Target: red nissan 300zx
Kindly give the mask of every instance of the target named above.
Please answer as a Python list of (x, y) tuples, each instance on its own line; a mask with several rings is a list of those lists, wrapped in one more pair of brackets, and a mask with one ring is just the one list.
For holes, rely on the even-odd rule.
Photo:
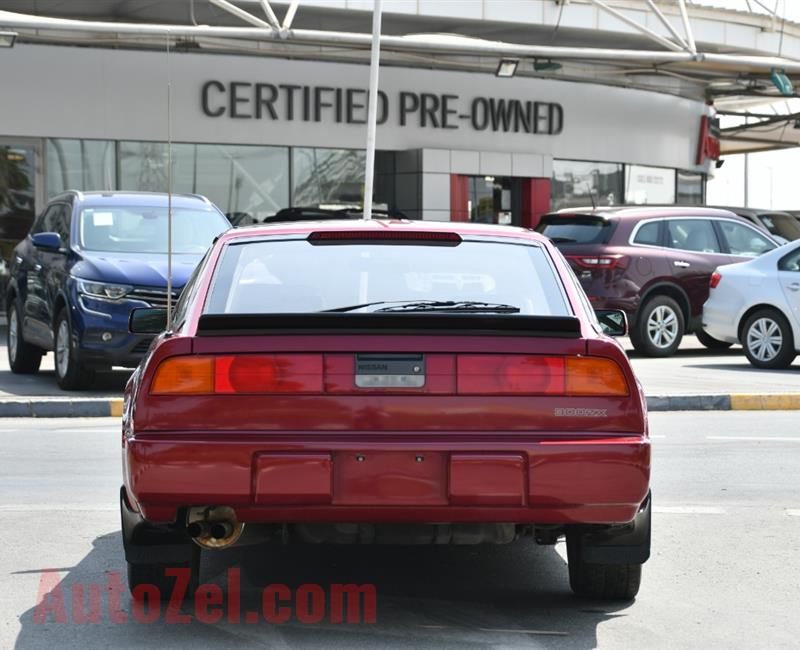
[(200, 551), (270, 540), (328, 543), (459, 544), (508, 543), (527, 535), (546, 545), (566, 536), (570, 586), (580, 596), (621, 599), (635, 597), (650, 549), (649, 441), (644, 397), (622, 348), (607, 335), (625, 333), (622, 312), (593, 312), (567, 263), (546, 239), (529, 230), (489, 225), (374, 220), (290, 223), (234, 229), (219, 237), (184, 289), (168, 332), (163, 309), (134, 310), (130, 329), (159, 335), (126, 388), (123, 422), (124, 485), (121, 492), (123, 534), (130, 588), (147, 583), (168, 588), (167, 567), (188, 567), (196, 580)]

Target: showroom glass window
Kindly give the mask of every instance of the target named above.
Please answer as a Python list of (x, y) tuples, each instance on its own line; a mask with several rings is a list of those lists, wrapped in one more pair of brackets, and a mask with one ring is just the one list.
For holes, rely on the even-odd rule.
[(623, 165), (615, 163), (592, 162), (565, 160), (554, 160), (551, 197), (553, 211), (564, 208), (592, 206), (594, 204), (601, 206), (616, 205), (623, 202)]
[(683, 171), (677, 171), (677, 203), (680, 205), (704, 205), (704, 175), (702, 174)]
[(75, 189), (84, 191), (111, 190), (116, 189), (116, 147), (114, 141), (100, 140), (48, 138), (46, 142), (46, 194), (48, 199), (69, 189)]
[(626, 171), (625, 204), (674, 204), (676, 197), (676, 173), (674, 169), (669, 168), (651, 167), (639, 165), (628, 165)]
[(331, 207), (362, 204), (365, 166), (365, 152), (361, 150), (314, 148), (300, 148), (292, 148), (292, 205), (297, 206)]
[[(236, 226), (263, 220), (289, 205), (289, 151), (287, 147), (201, 144), (173, 144), (173, 191), (203, 194), (223, 211)], [(167, 147), (165, 143), (142, 142), (121, 142), (119, 148), (120, 190), (167, 191)]]

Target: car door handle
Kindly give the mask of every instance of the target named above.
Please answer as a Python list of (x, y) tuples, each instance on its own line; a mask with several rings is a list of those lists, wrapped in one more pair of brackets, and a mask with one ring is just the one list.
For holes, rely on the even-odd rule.
[(673, 262), (674, 266), (682, 268), (686, 268), (690, 267), (690, 263), (689, 263), (685, 261), (675, 261)]
[(796, 283), (793, 283), (788, 285), (788, 289), (792, 290), (793, 291), (800, 291), (800, 283), (794, 282)]

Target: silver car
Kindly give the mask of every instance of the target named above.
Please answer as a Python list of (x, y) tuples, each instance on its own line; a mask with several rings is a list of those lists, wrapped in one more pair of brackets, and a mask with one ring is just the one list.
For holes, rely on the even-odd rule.
[(750, 363), (756, 367), (774, 369), (788, 367), (800, 351), (800, 239), (747, 262), (718, 267), (710, 280), (710, 295), (703, 308), (702, 321), (703, 330), (716, 339), (733, 343), (740, 342)]

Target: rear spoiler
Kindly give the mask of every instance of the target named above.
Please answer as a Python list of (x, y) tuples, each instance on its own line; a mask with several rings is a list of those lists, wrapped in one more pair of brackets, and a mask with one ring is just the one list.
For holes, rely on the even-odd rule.
[(581, 330), (579, 318), (569, 316), (532, 316), (500, 314), (382, 313), (357, 313), (312, 312), (306, 313), (258, 314), (207, 314), (200, 317), (197, 330), (197, 336), (308, 334), (409, 334), (413, 333), (428, 334), (497, 335), (572, 338), (579, 338)]

